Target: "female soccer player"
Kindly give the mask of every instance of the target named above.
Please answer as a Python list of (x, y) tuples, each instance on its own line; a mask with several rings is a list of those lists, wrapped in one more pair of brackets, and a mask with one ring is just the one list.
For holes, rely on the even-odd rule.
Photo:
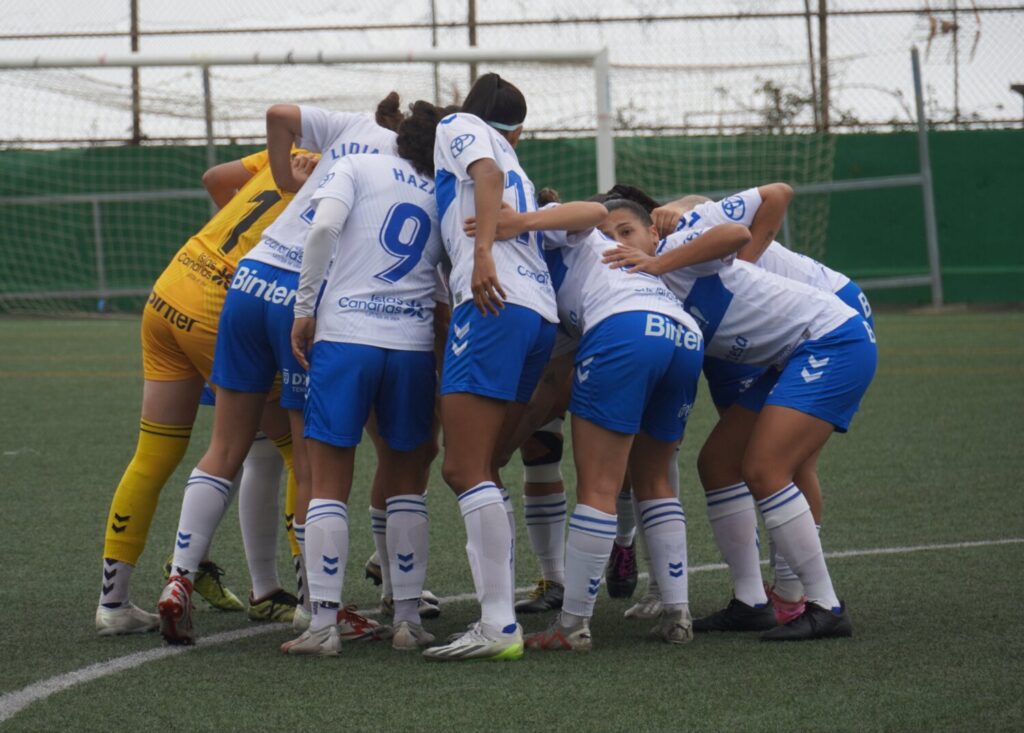
[[(301, 539), (309, 493), (309, 475), (302, 438), (302, 409), (304, 405), (306, 373), (291, 352), (292, 311), (305, 239), (312, 219), (310, 199), (319, 182), (337, 159), (350, 154), (392, 152), (396, 133), (379, 125), (368, 115), (332, 112), (308, 106), (274, 105), (267, 112), (269, 162), (276, 182), (282, 190), (298, 192), (248, 255), (239, 263), (222, 310), (211, 381), (218, 389), (211, 444), (187, 482), (177, 533), (171, 575), (160, 597), (161, 634), (172, 644), (193, 644), (191, 616), (192, 578), (229, 501), (235, 475), (258, 425), (266, 397), (276, 374), (281, 373), (281, 405), (289, 411), (298, 491), (294, 523), (297, 537)], [(287, 162), (294, 143), (305, 149), (323, 154), (308, 181), (296, 180)], [(360, 617), (353, 617), (351, 634), (365, 637), (369, 623)]]
[[(142, 317), (142, 342), (144, 385), (138, 445), (113, 497), (106, 526), (101, 594), (94, 620), (100, 636), (154, 631), (159, 618), (134, 606), (129, 600), (131, 573), (143, 549), (162, 487), (185, 454), (204, 385), (211, 373), (217, 324), (227, 285), (240, 258), (252, 248), (267, 225), (283, 210), (291, 196), (273, 181), (266, 151), (208, 169), (202, 180), (214, 201), (223, 208), (179, 250), (153, 287)], [(194, 580), (200, 593), (217, 607), (233, 610), (242, 608), (236, 596), (220, 584), (221, 570), (211, 562), (199, 563)], [(287, 454), (289, 441), (287, 421), (268, 412), (263, 429)], [(270, 589), (253, 588), (260, 600), (249, 604), (258, 606), (264, 595), (280, 590), (272, 555), (268, 572), (254, 574), (254, 580), (267, 579)], [(296, 156), (290, 163), (297, 177), (306, 177), (314, 164), (308, 156)], [(276, 496), (278, 476), (262, 477), (254, 470), (249, 477), (271, 486)], [(247, 532), (256, 517), (241, 514)], [(271, 532), (276, 532), (277, 517), (270, 517)], [(262, 456), (266, 446), (262, 443), (254, 450)]]
[[(529, 234), (505, 241), (496, 241), (495, 232), (499, 209), (503, 200), (520, 212), (536, 209), (534, 186), (520, 165), (514, 150), (522, 133), (527, 104), (520, 90), (496, 74), (481, 75), (468, 94), (460, 112), (444, 118), (437, 127), (434, 149), (437, 203), (443, 241), (452, 265), (450, 281), (453, 309), (441, 383), (441, 418), (445, 436), (444, 479), (459, 498), (459, 505), (467, 530), (467, 553), (481, 607), (481, 621), (449, 644), (425, 650), (426, 657), (440, 661), (480, 658), (517, 659), (523, 654), (522, 635), (513, 610), (512, 517), (494, 467), (494, 453), (504, 427), (516, 424), (550, 354), (557, 316), (549, 274), (535, 235)], [(465, 218), (477, 218), (476, 237), (469, 237), (462, 231)]]
[[(692, 638), (687, 589), (685, 515), (671, 489), (668, 468), (693, 403), (703, 355), (702, 339), (696, 323), (657, 277), (638, 277), (604, 266), (601, 255), (613, 242), (598, 231), (574, 235), (552, 230), (579, 229), (580, 222), (559, 222), (581, 207), (596, 207), (595, 223), (603, 219), (604, 207), (593, 203), (577, 203), (523, 215), (507, 214), (514, 229), (544, 229), (549, 268), (555, 285), (560, 321), (570, 341), (578, 341), (570, 405), (574, 455), (577, 473), (577, 502), (570, 519), (565, 555), (565, 593), (560, 616), (548, 630), (527, 637), (529, 649), (589, 651), (592, 643), (589, 621), (615, 533), (617, 500), (628, 466), (651, 551), (654, 570), (665, 595), (664, 611), (653, 633), (668, 643), (684, 643)], [(746, 241), (747, 229), (720, 228), (714, 235), (738, 246)], [(573, 349), (556, 346), (556, 353)]]
[[(713, 533), (731, 571), (736, 596), (726, 609), (694, 623), (695, 630), (769, 629), (761, 637), (766, 640), (797, 640), (852, 635), (848, 610), (835, 594), (808, 503), (793, 481), (796, 470), (810, 456), (821, 449), (833, 431), (845, 432), (876, 370), (877, 351), (871, 326), (853, 309), (825, 292), (772, 274), (742, 261), (706, 260), (710, 233), (721, 227), (675, 233), (658, 245), (658, 233), (646, 211), (635, 203), (609, 203), (610, 214), (605, 226), (621, 245), (605, 254), (609, 264), (636, 272), (660, 275), (702, 325), (708, 355), (730, 361), (771, 367), (725, 412), (707, 440), (720, 460), (701, 471)], [(771, 537), (807, 591), (805, 612), (789, 623), (773, 628), (775, 616), (764, 600), (756, 540), (755, 500)], [(720, 249), (713, 254), (728, 257), (732, 252)]]
[[(280, 648), (288, 654), (338, 655), (342, 647), (337, 625), (348, 555), (348, 500), (352, 485), (356, 450), (372, 408), (381, 440), (376, 445), (378, 471), (386, 472), (387, 546), (394, 596), (394, 649), (417, 649), (435, 638), (422, 628), (418, 609), (428, 562), (428, 520), (424, 495), (424, 455), (434, 453), (434, 404), (436, 384), (433, 319), (438, 264), (443, 251), (438, 229), (433, 181), (433, 136), (443, 110), (420, 100), (398, 130), (397, 155), (351, 156), (337, 162), (311, 198), (317, 213), (305, 247), (292, 332), (293, 353), (310, 375), (305, 415), (305, 434), (312, 474), (312, 496), (306, 516), (306, 545), (311, 561), (307, 567), (312, 614), (309, 630)], [(316, 302), (330, 260), (334, 260), (318, 309)]]
[[(638, 189), (622, 186), (622, 193), (648, 208), (661, 234), (732, 222), (742, 223), (750, 227), (753, 235), (751, 243), (737, 252), (737, 257), (775, 274), (833, 293), (874, 325), (870, 303), (857, 284), (844, 275), (807, 256), (792, 251), (774, 240), (792, 196), (792, 190), (786, 184), (772, 183), (749, 189), (715, 202), (700, 196), (689, 196), (662, 206)], [(708, 357), (703, 368), (711, 394), (719, 414), (735, 402), (741, 392), (761, 375), (763, 368)], [(788, 563), (770, 541), (770, 557), (775, 577), (767, 592), (778, 620), (784, 624), (804, 611), (803, 589)], [(808, 458), (797, 470), (794, 480), (809, 503), (816, 524), (820, 529), (823, 513), (822, 493), (817, 471), (820, 450)], [(699, 458), (699, 467), (718, 462), (711, 445)]]

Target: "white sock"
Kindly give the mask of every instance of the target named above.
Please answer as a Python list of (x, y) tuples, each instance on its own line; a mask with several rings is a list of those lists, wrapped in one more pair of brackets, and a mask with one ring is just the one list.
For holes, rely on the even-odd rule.
[(214, 533), (224, 515), (230, 500), (232, 484), (230, 480), (210, 475), (196, 468), (192, 472), (186, 484), (176, 537), (171, 573), (191, 580), (206, 553)]
[(310, 611), (308, 591), (308, 580), (306, 572), (305, 551), (305, 524), (295, 521), (293, 525), (296, 541), (300, 549), (300, 554), (293, 557), (293, 564), (295, 569), (296, 577), (297, 596), (299, 603), (305, 610)]
[(632, 490), (623, 488), (618, 495), (616, 501), (616, 515), (617, 519), (615, 543), (621, 547), (627, 547), (634, 543), (637, 530)]
[(109, 558), (103, 558), (103, 574), (99, 604), (109, 609), (115, 609), (127, 605), (129, 601), (130, 580), (134, 567), (127, 563)]
[(510, 533), (510, 589), (511, 597), (515, 600), (516, 576), (516, 526), (514, 508), (507, 490), (503, 487), (499, 486), (503, 501)]
[(305, 526), (306, 542), (307, 574), (309, 582), (309, 597), (312, 609), (320, 603), (341, 603), (348, 549), (349, 532), (348, 527), (347, 507), (343, 502), (323, 499), (311, 499), (307, 513)]
[(664, 605), (677, 606), (688, 603), (687, 539), (685, 515), (678, 498), (641, 501), (638, 506), (651, 559), (652, 571), (657, 579)]
[(275, 445), (264, 436), (258, 435), (244, 461), (242, 476), (239, 482), (239, 518), (244, 548), (252, 584), (252, 594), (255, 599), (260, 599), (283, 587), (278, 575), (276, 557), (278, 533), (279, 491), (283, 461)]
[(513, 603), (511, 576), (511, 540), (508, 521), (501, 492), (493, 482), (483, 482), (463, 493), (458, 499), (467, 534), (466, 550), (478, 598), (481, 605), (481, 621), (487, 625), (507, 633), (515, 632), (516, 625)]
[(757, 519), (753, 497), (743, 482), (705, 493), (708, 515), (715, 541), (730, 571), (735, 597), (740, 601), (750, 606), (760, 606), (767, 603), (760, 567), (760, 559), (757, 540)]
[(542, 576), (545, 580), (565, 585), (565, 562), (564, 558), (565, 538), (566, 500), (565, 492), (540, 496), (524, 496), (524, 511), (526, 527), (532, 550), (540, 563)]
[(808, 601), (830, 610), (838, 609), (840, 604), (835, 592), (826, 566), (820, 541), (807, 500), (795, 485), (791, 483), (770, 496), (757, 502), (771, 538), (776, 544), (781, 555), (786, 559), (804, 587)]
[[(395, 603), (395, 622), (407, 621), (419, 624), (418, 603), (421, 596), (428, 568), (429, 552), (429, 523), (426, 505), (422, 496), (417, 494), (405, 494), (386, 499), (386, 552), (381, 562), (389, 565)], [(399, 608), (401, 601), (411, 601), (411, 614), (409, 614), (410, 604), (402, 604), (402, 613)]]
[(601, 579), (614, 542), (616, 521), (615, 516), (578, 502), (569, 520), (569, 528), (566, 546), (566, 577), (563, 612), (588, 619), (592, 615)]
[(380, 566), (382, 583), (381, 587), (382, 597), (393, 597), (392, 579), (386, 535), (387, 527), (387, 510), (371, 506), (369, 510), (374, 544)]

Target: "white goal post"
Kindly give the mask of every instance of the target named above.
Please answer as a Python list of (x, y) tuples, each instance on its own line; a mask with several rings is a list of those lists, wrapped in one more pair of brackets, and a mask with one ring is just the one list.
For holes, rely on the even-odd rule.
[(208, 55), (182, 54), (130, 54), (75, 57), (35, 57), (15, 59), (0, 59), (0, 70), (83, 68), (197, 67), (207, 72), (210, 67), (219, 66), (361, 64), (387, 63), (537, 63), (590, 65), (593, 69), (595, 89), (596, 171), (599, 190), (606, 190), (615, 185), (615, 162), (612, 135), (612, 118), (609, 73), (609, 56), (607, 48), (517, 50), (472, 48), (455, 50), (424, 48), (399, 51), (328, 52), (322, 51)]

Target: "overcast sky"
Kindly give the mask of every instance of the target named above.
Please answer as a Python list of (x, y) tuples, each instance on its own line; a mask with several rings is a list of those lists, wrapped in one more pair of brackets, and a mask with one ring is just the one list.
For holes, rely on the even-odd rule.
[[(622, 122), (635, 126), (711, 126), (750, 122), (763, 117), (768, 97), (758, 91), (767, 80), (787, 93), (805, 96), (810, 88), (806, 31), (803, 18), (732, 21), (676, 21), (479, 28), (478, 45), (522, 49), (608, 46), (613, 63), (612, 100)], [(417, 30), (386, 31), (238, 34), (142, 37), (142, 52), (175, 54), (368, 48), (397, 50), (430, 46), (430, 0), (397, 0), (382, 17), (382, 3), (260, 0), (139, 0), (141, 29), (153, 31), (186, 28), (239, 28), (404, 22), (422, 24)], [(833, 17), (829, 26), (833, 115), (846, 112), (863, 121), (909, 120), (913, 104), (909, 49), (915, 43), (927, 54), (924, 71), (933, 116), (950, 117), (954, 104), (952, 35), (939, 33), (926, 48), (931, 29), (952, 21), (952, 0), (829, 0), (831, 9), (931, 6), (932, 16), (920, 15)], [(425, 65), (375, 67), (223, 67), (212, 70), (217, 135), (259, 135), (264, 107), (276, 101), (303, 101), (343, 109), (365, 109), (393, 87), (409, 99), (433, 96), (433, 70)], [(0, 139), (27, 138), (124, 137), (130, 129), (129, 71), (82, 69), (66, 71), (0, 72), (0, 88), (8, 102), (0, 118)], [(960, 108), (963, 116), (1020, 119), (1023, 99), (1009, 90), (1010, 83), (1024, 81), (1024, 11), (982, 14), (980, 20), (970, 11), (959, 13)], [(479, 21), (557, 17), (664, 16), (710, 12), (804, 11), (804, 0), (619, 0), (615, 2), (476, 0)], [(500, 69), (527, 92), (532, 128), (590, 128), (594, 121), (594, 85), (588, 71), (539, 67), (509, 67)], [(43, 0), (31, 3), (2, 0), (3, 35), (128, 30), (129, 0)], [(148, 70), (143, 70), (143, 132), (152, 137), (198, 136), (203, 134), (200, 73), (192, 69)], [(91, 56), (127, 53), (129, 40), (123, 38), (0, 40), (0, 58)], [(467, 89), (467, 71), (463, 65), (442, 66), (441, 102)], [(466, 0), (435, 0), (440, 22), (465, 20)], [(467, 47), (466, 29), (440, 29), (439, 44), (446, 49)], [(1006, 0), (993, 0), (984, 5), (1021, 6)], [(799, 119), (811, 122), (809, 107)]]

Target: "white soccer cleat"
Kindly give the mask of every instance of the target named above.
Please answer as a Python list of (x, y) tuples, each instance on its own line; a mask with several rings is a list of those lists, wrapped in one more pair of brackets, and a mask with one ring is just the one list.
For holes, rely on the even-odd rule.
[(561, 613), (553, 624), (544, 631), (528, 635), (525, 642), (527, 648), (548, 651), (564, 651), (589, 652), (592, 648), (592, 636), (589, 626), (589, 619), (584, 618), (569, 628), (561, 624)]
[(160, 620), (160, 631), (165, 640), (172, 645), (194, 645), (193, 629), (191, 617), (192, 605), (191, 599), (192, 585), (189, 580), (175, 574), (169, 578), (163, 589), (158, 602), (158, 608)]
[(338, 627), (334, 625), (330, 625), (315, 631), (307, 629), (298, 638), (284, 643), (280, 648), (282, 652), (291, 655), (324, 656), (340, 656), (342, 643)]
[(311, 612), (299, 603), (295, 609), (291, 624), (293, 631), (300, 633), (308, 629), (311, 622)]
[[(423, 590), (418, 603), (417, 610), (421, 619), (433, 619), (441, 616), (440, 601), (436, 595), (427, 590)], [(392, 596), (386, 596), (382, 595), (379, 611), (382, 616), (390, 618), (394, 616), (394, 600)]]
[(422, 625), (403, 621), (395, 625), (392, 636), (392, 645), (393, 649), (402, 651), (417, 650), (430, 644), (435, 640), (435, 636), (424, 629)]
[(523, 655), (524, 647), (521, 627), (517, 623), (512, 633), (503, 633), (499, 630), (490, 628), (480, 621), (470, 627), (467, 631), (445, 645), (428, 648), (422, 653), (426, 659), (438, 661), (457, 661), (483, 659), (499, 661), (520, 659)]
[(684, 606), (681, 610), (663, 610), (660, 616), (659, 623), (651, 629), (650, 633), (652, 637), (671, 644), (684, 644), (693, 640), (693, 626), (688, 606)]
[(124, 606), (112, 609), (101, 606), (97, 608), (95, 616), (95, 628), (100, 636), (110, 636), (136, 634), (152, 632), (158, 630), (160, 623), (160, 617), (156, 614), (147, 612), (130, 603)]
[(388, 638), (392, 632), (390, 627), (356, 613), (354, 607), (339, 609), (337, 617), (337, 626), (341, 639), (345, 641), (368, 640), (378, 640)]
[(624, 616), (626, 619), (649, 620), (660, 618), (662, 611), (662, 600), (659, 592), (649, 590), (637, 603), (625, 611)]

